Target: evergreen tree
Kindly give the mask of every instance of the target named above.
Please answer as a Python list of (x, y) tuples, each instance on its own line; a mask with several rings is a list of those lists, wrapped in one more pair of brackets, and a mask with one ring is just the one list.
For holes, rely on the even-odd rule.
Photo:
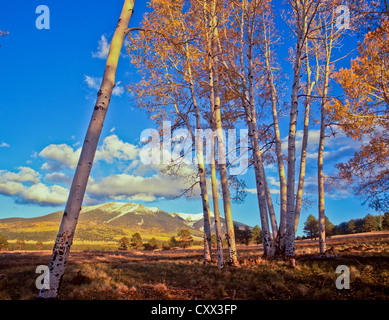
[(303, 228), (304, 233), (312, 239), (314, 238), (315, 240), (318, 235), (319, 228), (318, 227), (318, 221), (313, 215), (309, 215), (305, 223), (304, 224), (304, 230)]
[(260, 244), (262, 241), (262, 232), (261, 228), (257, 225), (255, 225), (253, 229), (251, 231), (251, 241), (252, 241), (256, 244)]
[(331, 237), (333, 234), (334, 236), (333, 232), (334, 226), (329, 220), (327, 216), (325, 216), (325, 229), (326, 237)]
[(174, 248), (178, 246), (178, 242), (175, 237), (171, 237), (168, 242), (169, 246), (172, 248)]
[(149, 242), (144, 244), (144, 248), (147, 250), (154, 250), (159, 248), (159, 245), (156, 239), (154, 237), (152, 238), (148, 241)]
[(141, 236), (139, 232), (137, 232), (133, 234), (131, 238), (131, 247), (133, 247), (137, 250), (138, 250), (142, 247), (143, 243)]
[(382, 226), (382, 230), (389, 230), (389, 211), (387, 212), (383, 215)]
[(348, 233), (352, 234), (356, 232), (356, 228), (355, 221), (356, 220), (352, 219), (348, 222), (347, 227), (347, 229)]
[(367, 214), (363, 220), (364, 221), (363, 228), (363, 232), (368, 232), (377, 231), (378, 229), (378, 227), (376, 217), (372, 216), (371, 214)]
[(189, 229), (181, 229), (177, 234), (177, 235), (179, 238), (179, 240), (178, 241), (180, 246), (185, 249), (186, 247), (191, 245), (193, 242), (193, 238), (190, 233)]
[(130, 242), (128, 238), (126, 237), (122, 237), (118, 242), (119, 245), (118, 250), (128, 250), (130, 246)]

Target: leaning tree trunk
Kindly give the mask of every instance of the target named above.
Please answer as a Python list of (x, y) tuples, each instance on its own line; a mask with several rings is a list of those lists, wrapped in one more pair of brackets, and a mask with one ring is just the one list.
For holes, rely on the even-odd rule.
[[(212, 64), (213, 78), (214, 100), (214, 113), (213, 111), (214, 127), (216, 128), (218, 151), (224, 158), (226, 154), (226, 142), (223, 138), (223, 132), (221, 114), (220, 110), (221, 106), (219, 85), (218, 56), (217, 44), (218, 34), (218, 23), (216, 15), (216, 1), (214, 0), (212, 5), (210, 26), (212, 39), (211, 42)], [(218, 164), (220, 174), (223, 197), (223, 204), (225, 216), (227, 231), (226, 235), (229, 254), (229, 263), (235, 266), (239, 264), (237, 256), (235, 237), (234, 226), (232, 216), (227, 170), (225, 161), (220, 161)]]
[[(269, 215), (271, 228), (272, 228), (272, 230), (273, 250), (274, 250), (274, 246), (277, 238), (278, 238), (278, 230), (276, 217), (270, 189), (267, 180), (265, 172), (263, 174), (265, 178), (264, 180), (265, 182), (265, 186), (266, 198)], [(264, 167), (263, 170), (264, 172)]]
[[(210, 210), (209, 201), (206, 182), (206, 176), (204, 163), (203, 142), (200, 134), (200, 137), (196, 137), (195, 143), (196, 147), (196, 154), (198, 162), (198, 170), (200, 178), (200, 183), (201, 195), (203, 206), (204, 237), (204, 264), (212, 261), (211, 231), (210, 222)], [(194, 82), (192, 73), (190, 49), (189, 48), (189, 43), (186, 32), (186, 28), (181, 18), (180, 23), (182, 31), (182, 35), (185, 41), (185, 56), (187, 64), (187, 74), (191, 96), (195, 112), (196, 124), (196, 128), (200, 133), (201, 127), (201, 123), (200, 110), (197, 101)]]
[[(215, 162), (211, 163), (211, 177), (212, 189), (212, 193), (214, 208), (215, 230), (217, 242), (218, 269), (222, 269), (224, 267), (223, 244), (222, 231), (221, 226), (220, 213), (218, 199), (217, 182)], [(215, 146), (215, 137), (213, 137), (213, 146)]]
[(301, 150), (300, 163), (300, 169), (298, 183), (298, 189), (296, 197), (295, 214), (295, 232), (297, 232), (298, 225), (302, 206), (302, 203), (304, 184), (306, 169), (306, 159), (308, 142), (309, 126), (310, 117), (311, 97), (313, 90), (314, 85), (318, 82), (319, 71), (316, 72), (316, 82), (311, 83), (311, 74), (312, 74), (309, 62), (308, 51), (308, 40), (306, 43), (306, 58), (307, 80), (307, 87), (305, 105), (304, 124), (302, 144)]
[(115, 85), (115, 78), (118, 61), (122, 46), (133, 11), (135, 0), (125, 0), (121, 14), (114, 34), (111, 43), (101, 86), (97, 96), (97, 100), (86, 135), (77, 168), (74, 176), (69, 195), (49, 265), (49, 289), (40, 289), (39, 298), (58, 298), (61, 281), (64, 274), (80, 211), (98, 143), (101, 132), (113, 89)]
[(329, 66), (329, 55), (327, 52), (327, 57), (325, 71), (323, 92), (321, 106), (320, 132), (318, 155), (318, 191), (319, 201), (318, 205), (319, 215), (319, 241), (320, 253), (323, 254), (326, 252), (325, 217), (325, 206), (324, 183), (323, 160), (324, 153), (325, 127), (325, 123), (326, 101), (328, 92), (329, 74), (330, 73)]
[(218, 198), (217, 182), (215, 158), (216, 152), (216, 131), (214, 118), (215, 108), (214, 80), (213, 75), (213, 71), (212, 67), (213, 65), (212, 54), (211, 47), (212, 49), (211, 35), (209, 23), (207, 15), (207, 5), (205, 1), (203, 3), (204, 27), (206, 38), (208, 67), (210, 98), (209, 96), (210, 101), (211, 115), (212, 113), (210, 124), (212, 132), (211, 143), (212, 147), (211, 154), (212, 158), (210, 166), (211, 168), (211, 174), (212, 196), (214, 206), (215, 230), (217, 242), (218, 269), (224, 268), (223, 243), (219, 205)]
[[(262, 155), (259, 144), (259, 138), (257, 126), (256, 115), (254, 91), (254, 78), (253, 55), (253, 39), (252, 30), (249, 29), (248, 67), (249, 100), (249, 104), (244, 104), (248, 107), (247, 114), (247, 120), (250, 134), (249, 132), (251, 142), (254, 162), (254, 168), (256, 180), (257, 195), (260, 211), (262, 230), (262, 236), (264, 251), (265, 256), (271, 256), (274, 254), (272, 241), (269, 226), (267, 208), (268, 201), (266, 191), (266, 180), (265, 171), (263, 166)], [(248, 21), (248, 26), (250, 29), (250, 25)]]
[[(278, 118), (277, 105), (276, 90), (273, 78), (273, 74), (271, 69), (269, 52), (266, 46), (265, 54), (266, 62), (267, 77), (270, 89), (270, 98), (272, 107), (273, 125), (275, 138), (276, 152), (278, 167), (278, 171), (280, 187), (280, 219), (278, 235), (279, 243), (279, 247), (283, 252), (285, 244), (286, 225), (287, 193), (287, 187), (285, 173), (283, 152), (282, 151), (282, 143), (279, 126)], [(275, 236), (272, 237), (276, 238)]]
[[(223, 241), (221, 225), (220, 213), (218, 199), (217, 181), (216, 170), (215, 158), (216, 152), (216, 136), (214, 124), (212, 120), (212, 144), (211, 142), (212, 149), (211, 153), (212, 157), (212, 160), (210, 165), (211, 169), (211, 178), (212, 192), (212, 196), (214, 207), (215, 230), (217, 243), (218, 269), (222, 269), (224, 266), (223, 245)], [(214, 113), (214, 102), (213, 79), (212, 65), (211, 56), (208, 60), (209, 66), (209, 74), (210, 96), (211, 112)]]
[(295, 257), (295, 202), (294, 198), (295, 182), (296, 141), (296, 133), (298, 110), (298, 96), (300, 84), (301, 62), (303, 37), (304, 33), (303, 28), (299, 25), (297, 35), (296, 54), (296, 58), (294, 66), (294, 76), (292, 88), (292, 96), (290, 116), (288, 144), (287, 187), (287, 205), (286, 226), (285, 249), (285, 255), (288, 257)]

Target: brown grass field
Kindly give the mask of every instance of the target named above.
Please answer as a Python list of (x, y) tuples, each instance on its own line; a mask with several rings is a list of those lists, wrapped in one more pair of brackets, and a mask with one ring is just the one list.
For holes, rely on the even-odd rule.
[[(242, 246), (237, 249), (241, 264), (239, 268), (227, 267), (218, 271), (216, 261), (203, 266), (201, 249), (182, 249), (162, 251), (79, 251), (73, 250), (70, 254), (70, 260), (62, 283), (60, 299), (69, 300), (101, 299), (106, 300), (187, 300), (195, 299), (218, 300), (236, 299), (241, 300), (356, 300), (389, 300), (389, 232), (377, 232), (345, 236), (336, 236), (327, 240), (328, 249), (332, 247), (329, 256), (320, 256), (318, 250), (318, 242), (308, 240), (296, 241), (296, 267), (292, 268), (280, 257), (262, 258), (262, 246)], [(48, 265), (51, 255), (51, 251), (0, 251), (0, 300), (32, 300), (37, 298), (38, 290), (35, 286), (35, 280), (40, 275), (34, 272), (38, 265)], [(337, 276), (335, 270), (338, 265), (346, 265), (350, 271), (350, 289), (337, 290), (335, 283)]]

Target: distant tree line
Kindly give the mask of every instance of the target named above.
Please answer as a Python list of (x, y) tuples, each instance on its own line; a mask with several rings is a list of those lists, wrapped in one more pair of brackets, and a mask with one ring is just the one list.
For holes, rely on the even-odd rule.
[[(376, 231), (389, 230), (389, 211), (384, 214), (379, 215), (375, 215), (368, 214), (363, 218), (356, 219), (352, 219), (346, 222), (342, 222), (338, 225), (333, 225), (326, 216), (325, 224), (326, 234), (328, 237), (334, 235), (338, 235), (351, 234)], [(318, 221), (313, 215), (309, 215), (304, 223), (304, 227), (303, 232), (307, 235), (301, 239), (308, 238), (315, 239), (318, 237), (319, 231)]]
[(167, 241), (162, 242), (157, 240), (153, 237), (148, 242), (144, 242), (139, 232), (134, 233), (131, 238), (126, 237), (122, 237), (118, 242), (118, 250), (127, 250), (132, 249), (139, 250), (143, 248), (145, 250), (153, 250), (160, 249), (167, 250), (178, 247), (185, 248), (192, 246), (195, 242), (191, 234), (189, 229), (182, 229), (178, 231), (177, 236), (173, 236)]

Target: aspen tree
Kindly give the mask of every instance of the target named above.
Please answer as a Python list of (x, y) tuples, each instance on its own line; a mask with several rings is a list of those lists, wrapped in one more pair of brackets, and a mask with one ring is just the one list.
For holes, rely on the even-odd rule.
[[(216, 8), (217, 0), (213, 0), (209, 9), (207, 7), (206, 1), (204, 0), (204, 13), (209, 15), (209, 30), (211, 47), (209, 53), (212, 57), (213, 86), (214, 96), (214, 108), (212, 117), (216, 131), (218, 152), (222, 155), (226, 155), (226, 141), (224, 141), (222, 131), (223, 130), (221, 114), (221, 106), (219, 74), (219, 58), (218, 41), (219, 37), (218, 30), (218, 18)], [(233, 265), (239, 265), (237, 255), (233, 221), (232, 216), (230, 196), (227, 172), (227, 167), (225, 161), (219, 161), (218, 166), (220, 174), (223, 197), (223, 205), (227, 229), (227, 240), (229, 255), (229, 263)]]
[[(167, 105), (171, 105), (176, 116), (176, 122), (182, 120), (183, 126), (188, 129), (195, 147), (197, 167), (203, 211), (204, 231), (204, 263), (212, 261), (210, 217), (210, 209), (207, 189), (206, 174), (202, 140), (197, 134), (202, 128), (201, 123), (201, 114), (196, 91), (196, 68), (201, 54), (190, 44), (189, 33), (197, 27), (193, 25), (192, 11), (183, 14), (183, 1), (159, 0), (152, 3), (153, 12), (144, 19), (141, 38), (139, 45), (143, 51), (137, 56), (133, 56), (139, 69), (144, 69), (149, 73), (145, 76), (137, 91), (139, 97), (150, 97), (152, 101), (148, 110), (151, 116), (161, 115), (168, 111)], [(185, 106), (187, 95), (192, 103), (192, 107)], [(140, 101), (140, 107), (147, 105), (144, 101)], [(152, 56), (146, 53), (152, 51)], [(189, 88), (188, 93), (184, 88)], [(161, 122), (160, 116), (157, 121)]]
[(318, 195), (319, 199), (318, 201), (319, 223), (319, 243), (320, 253), (324, 254), (326, 251), (325, 218), (325, 202), (324, 179), (324, 147), (326, 124), (326, 120), (328, 100), (328, 96), (329, 82), (331, 74), (330, 65), (331, 63), (332, 51), (336, 42), (342, 34), (343, 29), (338, 30), (336, 26), (336, 10), (337, 1), (328, 1), (326, 8), (320, 19), (322, 27), (320, 29), (321, 33), (320, 37), (324, 55), (323, 85), (320, 91), (321, 100), (320, 113), (320, 132), (318, 152)]
[(300, 80), (304, 47), (305, 42), (307, 39), (312, 23), (316, 17), (318, 10), (322, 3), (322, 0), (289, 0), (295, 20), (296, 47), (293, 70), (293, 78), (289, 126), (288, 145), (287, 168), (287, 207), (286, 224), (285, 253), (286, 257), (292, 258), (295, 254), (295, 177), (296, 145), (296, 134), (298, 110), (298, 104), (300, 85)]
[(115, 78), (118, 61), (124, 39), (128, 32), (128, 26), (133, 13), (135, 0), (125, 0), (119, 20), (114, 34), (111, 43), (107, 59), (103, 78), (100, 89), (97, 95), (97, 100), (85, 138), (77, 168), (74, 176), (69, 195), (60, 226), (49, 265), (49, 278), (50, 288), (46, 289), (42, 288), (39, 294), (40, 298), (58, 298), (62, 278), (64, 274), (74, 235), (86, 188), (104, 121), (109, 104), (112, 92), (115, 85)]
[(285, 170), (284, 161), (284, 157), (282, 149), (282, 143), (278, 118), (277, 101), (277, 91), (274, 79), (274, 57), (275, 53), (272, 48), (276, 36), (274, 29), (273, 15), (271, 11), (271, 7), (269, 4), (266, 9), (262, 12), (261, 27), (261, 49), (264, 62), (264, 68), (269, 89), (272, 114), (276, 156), (280, 188), (280, 219), (278, 231), (278, 241), (277, 245), (282, 252), (284, 250), (286, 229), (286, 208), (287, 190)]

